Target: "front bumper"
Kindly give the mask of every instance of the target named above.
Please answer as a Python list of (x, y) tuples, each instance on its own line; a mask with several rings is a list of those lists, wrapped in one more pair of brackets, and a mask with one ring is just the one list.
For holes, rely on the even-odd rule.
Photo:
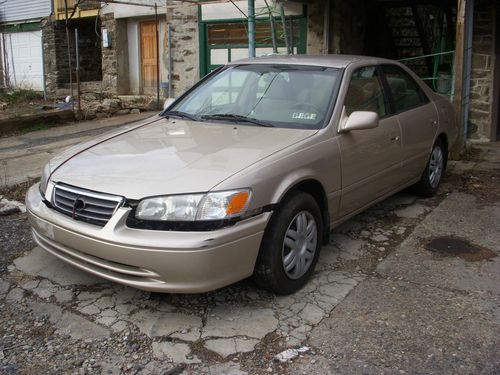
[(35, 241), (40, 247), (74, 266), (106, 279), (148, 291), (179, 293), (193, 293), (210, 291), (233, 283), (250, 276), (253, 272), (263, 234), (271, 213), (267, 213), (239, 222), (233, 226), (214, 231), (202, 232), (182, 232), (146, 230), (129, 228), (125, 224), (130, 208), (120, 207), (104, 228), (73, 219), (47, 207), (42, 200), (36, 184), (28, 191), (26, 198), (27, 210)]

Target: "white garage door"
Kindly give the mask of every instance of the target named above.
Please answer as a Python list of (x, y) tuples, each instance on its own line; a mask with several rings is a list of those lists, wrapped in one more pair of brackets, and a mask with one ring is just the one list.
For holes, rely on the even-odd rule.
[(9, 33), (5, 34), (5, 51), (7, 55), (9, 81), (11, 86), (17, 88), (24, 88), (43, 91), (43, 65), (42, 52), (41, 31), (33, 31), (29, 32)]

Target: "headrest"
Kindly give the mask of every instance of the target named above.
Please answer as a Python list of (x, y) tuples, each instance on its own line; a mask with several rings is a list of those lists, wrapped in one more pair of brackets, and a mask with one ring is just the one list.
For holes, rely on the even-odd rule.
[(407, 88), (406, 82), (403, 78), (389, 77), (388, 76), (387, 80), (393, 94), (397, 95), (406, 94)]

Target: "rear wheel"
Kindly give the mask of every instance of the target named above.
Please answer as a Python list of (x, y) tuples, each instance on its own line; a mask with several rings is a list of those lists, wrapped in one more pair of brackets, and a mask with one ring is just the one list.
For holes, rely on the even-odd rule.
[(445, 149), (441, 140), (437, 139), (434, 145), (426, 167), (421, 177), (421, 179), (414, 187), (417, 194), (427, 197), (434, 196), (437, 192), (443, 175), (445, 170), (446, 162), (446, 158)]
[(316, 201), (311, 195), (300, 191), (291, 194), (280, 206), (278, 210), (273, 214), (264, 234), (254, 274), (254, 280), (261, 287), (279, 294), (290, 294), (304, 286), (314, 270), (320, 251), (323, 228), (320, 209)]

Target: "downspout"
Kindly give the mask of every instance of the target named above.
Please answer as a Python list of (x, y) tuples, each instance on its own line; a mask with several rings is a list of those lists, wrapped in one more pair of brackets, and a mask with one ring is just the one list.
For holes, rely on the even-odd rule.
[(462, 105), (463, 137), (464, 146), (468, 133), (468, 125), (470, 105), (470, 83), (472, 68), (472, 53), (473, 31), (473, 18), (474, 0), (467, 0), (465, 6), (465, 45), (464, 47), (465, 51), (464, 66), (462, 100)]
[(169, 79), (168, 84), (168, 97), (170, 98), (174, 97), (172, 95), (172, 73), (173, 69), (172, 46), (172, 27), (169, 23), (168, 26), (168, 75)]
[(251, 58), (255, 57), (255, 0), (248, 0), (248, 38), (249, 44), (248, 49), (250, 59)]
[(45, 49), (43, 43), (43, 41), (44, 33), (43, 28), (41, 34), (42, 34), (41, 38), (42, 50), (42, 80), (43, 90), (44, 100), (47, 100), (47, 95), (46, 81), (46, 77), (45, 72), (46, 74), (45, 63)]
[(331, 0), (326, 0), (325, 10), (324, 17), (323, 39), (323, 54), (327, 55), (329, 53), (330, 35), (330, 16), (331, 4)]

